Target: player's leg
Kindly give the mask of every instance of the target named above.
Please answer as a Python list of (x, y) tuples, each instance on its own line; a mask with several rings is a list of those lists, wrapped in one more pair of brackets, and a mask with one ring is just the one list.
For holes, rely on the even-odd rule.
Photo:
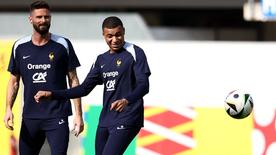
[(141, 128), (139, 127), (123, 127), (125, 128), (118, 127), (118, 129), (116, 125), (116, 127), (112, 128), (106, 144), (104, 148), (103, 153), (102, 155), (123, 155), (128, 146), (135, 137), (139, 132)]
[(39, 128), (42, 120), (36, 119), (22, 119), (20, 134), (19, 141), (19, 151), (20, 155), (38, 155), (45, 140), (45, 135), (43, 131)]
[(69, 133), (68, 118), (58, 118), (54, 119), (50, 119), (46, 120), (43, 124), (43, 128), (45, 131), (48, 142), (50, 146), (51, 151), (51, 155), (66, 155), (67, 153), (68, 146), (69, 140)]
[(108, 128), (100, 127), (98, 127), (96, 133), (95, 148), (96, 155), (102, 155), (103, 151), (104, 148), (109, 135), (109, 133)]

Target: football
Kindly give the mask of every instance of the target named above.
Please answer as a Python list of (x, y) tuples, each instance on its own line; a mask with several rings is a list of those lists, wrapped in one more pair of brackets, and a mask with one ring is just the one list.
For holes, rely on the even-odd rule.
[(235, 91), (230, 92), (227, 96), (225, 100), (224, 106), (227, 113), (227, 114), (233, 118), (240, 119), (245, 118), (248, 116), (249, 116), (253, 109), (253, 100), (250, 94), (244, 92), (240, 90), (233, 90)]

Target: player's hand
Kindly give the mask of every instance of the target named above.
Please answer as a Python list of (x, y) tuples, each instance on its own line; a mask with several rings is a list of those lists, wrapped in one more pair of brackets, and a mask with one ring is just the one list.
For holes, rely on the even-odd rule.
[(128, 102), (129, 101), (125, 99), (122, 99), (114, 101), (111, 105), (110, 110), (114, 110), (120, 112), (122, 112), (125, 107), (127, 106)]
[(84, 128), (84, 123), (82, 115), (76, 115), (74, 118), (73, 124), (74, 122), (74, 127), (72, 131), (73, 131), (76, 137), (78, 137), (81, 132), (83, 132)]
[(35, 101), (38, 103), (39, 103), (41, 99), (46, 98), (44, 99), (48, 99), (52, 96), (52, 92), (50, 91), (38, 91), (34, 97)]
[(12, 130), (14, 129), (13, 126), (14, 125), (13, 121), (14, 117), (12, 111), (11, 110), (7, 110), (4, 118), (4, 122), (7, 129)]

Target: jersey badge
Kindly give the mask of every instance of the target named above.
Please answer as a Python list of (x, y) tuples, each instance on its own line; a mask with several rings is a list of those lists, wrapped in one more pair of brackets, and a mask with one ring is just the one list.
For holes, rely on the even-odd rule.
[(52, 62), (54, 59), (54, 52), (50, 52), (49, 56), (49, 60)]
[(122, 63), (122, 62), (119, 58), (116, 62), (117, 67), (120, 67)]

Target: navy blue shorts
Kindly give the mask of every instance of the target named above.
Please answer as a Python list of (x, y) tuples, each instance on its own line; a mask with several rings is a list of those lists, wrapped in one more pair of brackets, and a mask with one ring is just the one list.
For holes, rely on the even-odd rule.
[(128, 146), (135, 137), (139, 132), (141, 128), (142, 127), (129, 127), (122, 125), (117, 125), (119, 126), (108, 127), (110, 128), (104, 127), (99, 127), (97, 128), (95, 148), (96, 148), (96, 155), (123, 155)]
[(22, 121), (19, 142), (19, 149), (20, 155), (38, 155), (45, 140), (45, 138), (47, 138), (51, 151), (51, 155), (66, 155), (67, 153), (68, 144), (69, 140), (69, 134), (68, 119), (67, 117), (65, 118), (43, 119), (23, 119)]

